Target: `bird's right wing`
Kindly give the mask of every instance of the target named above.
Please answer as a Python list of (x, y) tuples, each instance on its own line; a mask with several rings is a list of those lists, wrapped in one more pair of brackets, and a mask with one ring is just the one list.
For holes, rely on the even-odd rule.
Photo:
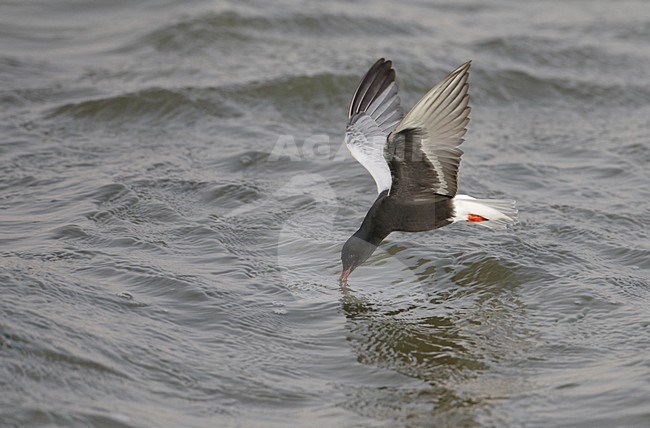
[(391, 172), (384, 156), (384, 149), (388, 135), (403, 118), (403, 111), (400, 104), (394, 70), (391, 61), (387, 61), (382, 58), (371, 67), (359, 84), (352, 98), (349, 109), (349, 119), (345, 135), (345, 142), (353, 157), (368, 170), (376, 182), (378, 193), (390, 189), (392, 181)]

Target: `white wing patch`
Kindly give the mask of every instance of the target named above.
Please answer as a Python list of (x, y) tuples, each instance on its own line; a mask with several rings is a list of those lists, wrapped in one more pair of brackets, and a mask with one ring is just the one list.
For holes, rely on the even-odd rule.
[(403, 115), (397, 90), (396, 82), (391, 82), (382, 93), (378, 95), (366, 109), (366, 111), (355, 114), (351, 117), (346, 128), (345, 139), (346, 144), (353, 157), (371, 174), (376, 183), (378, 194), (391, 188), (392, 176), (388, 165), (384, 157), (384, 149), (388, 135), (402, 119)]
[(346, 129), (345, 140), (347, 146), (352, 155), (361, 165), (365, 167), (372, 176), (376, 183), (378, 193), (389, 190), (392, 182), (391, 172), (385, 159), (383, 153), (387, 135), (377, 124), (372, 118), (365, 113), (356, 115)]

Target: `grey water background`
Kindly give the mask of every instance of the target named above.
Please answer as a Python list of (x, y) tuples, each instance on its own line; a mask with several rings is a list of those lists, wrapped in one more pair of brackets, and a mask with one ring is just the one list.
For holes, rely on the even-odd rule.
[[(0, 426), (196, 427), (240, 426), (650, 426), (650, 185), (650, 15), (646, 1), (490, 1), (380, 2), (37, 1), (0, 1)], [(480, 197), (517, 198), (521, 224), (506, 231), (493, 231), (470, 225), (455, 225), (425, 234), (392, 234), (368, 264), (352, 275), (348, 291), (338, 287), (340, 246), (357, 228), (376, 195), (373, 180), (341, 147), (348, 99), (366, 69), (380, 56), (393, 59), (404, 104), (408, 109), (436, 80), (471, 58), (472, 115), (460, 175), (460, 192)]]

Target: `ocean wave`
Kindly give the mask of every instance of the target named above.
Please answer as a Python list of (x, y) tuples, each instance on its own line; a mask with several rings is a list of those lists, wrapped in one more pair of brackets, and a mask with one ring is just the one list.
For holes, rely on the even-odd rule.
[(365, 16), (351, 16), (343, 14), (325, 14), (311, 15), (306, 13), (249, 15), (233, 11), (207, 13), (196, 17), (186, 17), (170, 25), (163, 26), (149, 33), (131, 44), (130, 48), (138, 48), (144, 46), (150, 46), (157, 50), (167, 52), (190, 52), (211, 46), (226, 47), (233, 51), (238, 45), (257, 42), (266, 38), (269, 33), (275, 38), (277, 34), (321, 37), (338, 37), (378, 35), (384, 37), (388, 35), (405, 35), (417, 33), (420, 28), (418, 24), (412, 22), (402, 23), (397, 20), (382, 19)]
[(101, 122), (130, 122), (145, 121), (149, 123), (166, 123), (173, 120), (188, 123), (206, 114), (223, 118), (237, 117), (241, 115), (240, 111), (228, 103), (217, 100), (207, 100), (190, 90), (157, 88), (151, 88), (135, 92), (62, 105), (51, 110), (45, 118), (52, 118), (67, 117), (79, 120), (91, 120)]

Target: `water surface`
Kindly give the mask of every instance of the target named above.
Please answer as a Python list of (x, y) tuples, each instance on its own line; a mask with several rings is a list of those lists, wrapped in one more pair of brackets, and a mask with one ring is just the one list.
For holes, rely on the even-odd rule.
[[(491, 2), (278, 2), (84, 2), (62, 1), (5, 2), (0, 8), (0, 237), (2, 298), (0, 302), (0, 415), (2, 426), (548, 426), (650, 426), (650, 240), (650, 144), (650, 19), (645, 1), (538, 2), (524, 6), (511, 0)], [(422, 234), (393, 234), (342, 291), (337, 284), (340, 246), (356, 229), (376, 195), (372, 178), (341, 149), (347, 104), (358, 81), (372, 63), (381, 56), (394, 60), (404, 105), (409, 107), (439, 79), (470, 58), (472, 111), (460, 176), (460, 192), (482, 197), (518, 199), (521, 225), (501, 232), (461, 224)]]

